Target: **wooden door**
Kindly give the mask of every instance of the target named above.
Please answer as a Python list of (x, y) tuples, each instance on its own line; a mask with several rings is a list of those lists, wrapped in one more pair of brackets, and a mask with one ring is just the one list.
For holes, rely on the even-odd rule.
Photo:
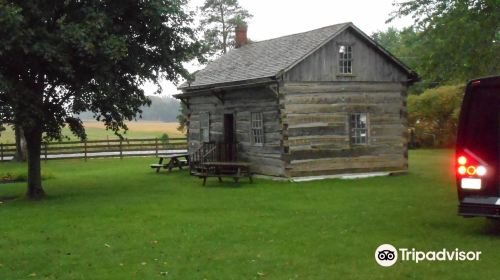
[(234, 143), (235, 141), (235, 133), (234, 114), (224, 114), (224, 143)]
[(236, 155), (235, 144), (236, 140), (235, 131), (235, 121), (234, 114), (224, 114), (224, 142), (221, 146), (222, 157), (224, 161), (232, 161), (236, 160)]

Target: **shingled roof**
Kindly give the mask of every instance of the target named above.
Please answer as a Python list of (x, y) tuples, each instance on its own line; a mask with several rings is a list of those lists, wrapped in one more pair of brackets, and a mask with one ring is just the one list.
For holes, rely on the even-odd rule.
[[(210, 63), (203, 69), (195, 73), (193, 81), (182, 84), (178, 89), (195, 89), (215, 86), (225, 84), (243, 82), (245, 81), (276, 77), (281, 72), (299, 62), (325, 43), (350, 26), (361, 32), (351, 23), (341, 23), (305, 32), (272, 39), (247, 44), (239, 48), (230, 50), (230, 51), (216, 60)], [(391, 56), (394, 59), (399, 63), (395, 58)]]

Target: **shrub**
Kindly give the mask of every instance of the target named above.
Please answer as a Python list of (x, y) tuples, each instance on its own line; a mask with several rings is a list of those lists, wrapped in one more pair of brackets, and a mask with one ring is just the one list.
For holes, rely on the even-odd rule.
[(166, 149), (168, 146), (169, 142), (169, 138), (168, 134), (164, 133), (160, 138), (160, 140), (162, 144), (162, 146)]
[[(6, 182), (11, 181), (27, 181), (28, 176), (27, 175), (27, 171), (21, 171), (17, 172), (16, 171), (12, 172), (0, 172), (0, 182), (2, 181)], [(54, 178), (54, 175), (50, 172), (42, 171), (42, 180), (45, 180)]]
[(430, 145), (438, 147), (451, 147), (455, 142), (459, 114), (464, 92), (464, 87), (460, 85), (454, 85), (450, 86), (442, 86), (426, 90), (420, 95), (410, 95), (408, 98), (408, 114), (409, 126), (415, 128), (415, 137), (417, 142), (424, 146)]

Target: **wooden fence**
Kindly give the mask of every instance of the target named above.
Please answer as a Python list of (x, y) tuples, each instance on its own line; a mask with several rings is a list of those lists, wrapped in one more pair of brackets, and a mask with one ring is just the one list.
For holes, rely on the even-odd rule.
[[(161, 154), (173, 153), (186, 150), (187, 148), (187, 138), (171, 138), (167, 141), (157, 138), (150, 138), (148, 139), (134, 139), (112, 140), (101, 140), (75, 141), (42, 143), (41, 158), (46, 160), (53, 159), (83, 158), (86, 159), (91, 158), (118, 157), (120, 158), (134, 156), (157, 156)], [(16, 149), (16, 144), (0, 144), (0, 161), (4, 161), (11, 160), (15, 153)]]

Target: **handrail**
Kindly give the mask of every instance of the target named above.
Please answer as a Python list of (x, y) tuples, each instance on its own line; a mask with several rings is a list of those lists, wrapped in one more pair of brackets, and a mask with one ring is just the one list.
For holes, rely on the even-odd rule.
[(237, 143), (221, 143), (207, 142), (201, 144), (190, 156), (190, 163), (191, 173), (198, 173), (207, 172), (202, 164), (206, 162), (221, 161), (225, 161), (225, 162), (237, 160)]
[(215, 146), (212, 148), (203, 155), (203, 158), (206, 158), (210, 154), (216, 150), (216, 147)]

